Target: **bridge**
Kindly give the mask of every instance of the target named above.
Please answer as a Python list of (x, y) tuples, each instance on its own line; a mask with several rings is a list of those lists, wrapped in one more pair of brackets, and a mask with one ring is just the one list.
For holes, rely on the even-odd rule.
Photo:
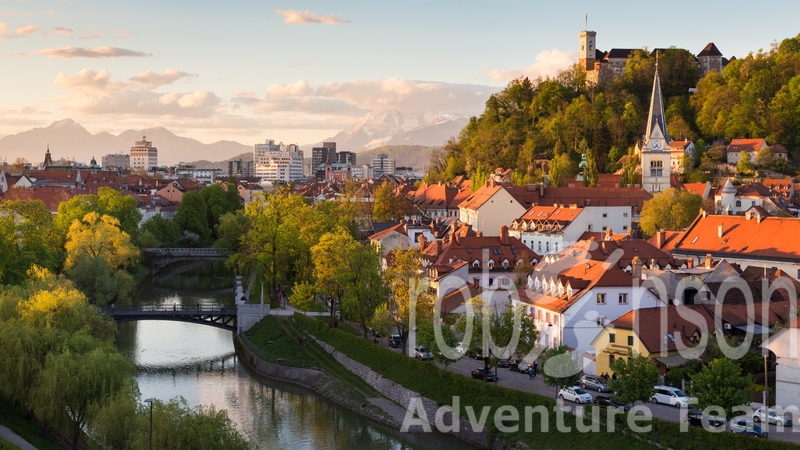
[(155, 248), (143, 250), (144, 262), (151, 270), (153, 274), (158, 273), (160, 269), (169, 264), (180, 261), (188, 261), (210, 259), (221, 259), (229, 257), (233, 252), (226, 249), (204, 248)]
[(106, 307), (101, 310), (117, 322), (148, 320), (162, 320), (192, 323), (216, 327), (237, 333), (237, 325), (238, 311), (236, 306), (222, 307), (201, 306), (197, 307), (186, 307), (151, 305), (132, 307)]

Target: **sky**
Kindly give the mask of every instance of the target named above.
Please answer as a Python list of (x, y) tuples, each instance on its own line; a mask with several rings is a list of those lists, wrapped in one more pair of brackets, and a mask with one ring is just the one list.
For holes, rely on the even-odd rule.
[(70, 117), (93, 133), (163, 126), (180, 135), (209, 143), (225, 139), (251, 144), (269, 139), (286, 143), (310, 144), (332, 136), (374, 109), (397, 109), (404, 114), (441, 113), (467, 116), (480, 114), (487, 97), (518, 76), (553, 76), (578, 60), (579, 32), (587, 27), (597, 32), (598, 49), (677, 46), (697, 53), (712, 40), (724, 55), (740, 57), (797, 34), (800, 3), (795, 0), (753, 1), (587, 1), (388, 1), (144, 0), (0, 0), (0, 136), (13, 134)]

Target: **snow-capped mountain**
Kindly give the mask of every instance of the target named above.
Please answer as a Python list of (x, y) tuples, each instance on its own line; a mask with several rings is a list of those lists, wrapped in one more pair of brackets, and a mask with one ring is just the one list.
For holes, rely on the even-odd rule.
[(436, 114), (432, 112), (427, 112), (415, 115), (405, 116), (398, 111), (393, 109), (387, 110), (374, 110), (344, 130), (324, 141), (336, 141), (338, 149), (357, 152), (385, 145), (411, 145), (434, 146), (442, 145), (450, 136), (457, 136), (461, 129), (468, 123), (468, 119), (450, 114)]
[(221, 141), (210, 144), (205, 144), (194, 139), (177, 136), (163, 127), (124, 131), (118, 135), (102, 132), (93, 135), (79, 124), (70, 119), (64, 119), (44, 128), (36, 128), (13, 135), (6, 136), (0, 139), (0, 157), (5, 157), (7, 161), (12, 162), (18, 157), (23, 157), (30, 162), (38, 163), (43, 161), (48, 145), (54, 160), (64, 158), (87, 163), (94, 157), (99, 163), (104, 155), (116, 153), (129, 153), (131, 146), (144, 135), (159, 151), (158, 160), (160, 164), (169, 165), (196, 159), (217, 159), (242, 153), (252, 151), (252, 147), (230, 141)]

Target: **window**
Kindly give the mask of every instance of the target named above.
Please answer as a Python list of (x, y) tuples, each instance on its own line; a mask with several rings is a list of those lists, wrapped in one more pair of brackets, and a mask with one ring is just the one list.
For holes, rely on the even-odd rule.
[(627, 225), (623, 225), (623, 229), (624, 231), (628, 229), (628, 226)]
[(634, 344), (634, 337), (632, 336), (628, 336), (627, 339), (628, 346), (633, 346)]
[(605, 226), (603, 226), (602, 229), (602, 231), (605, 231), (603, 232), (607, 231), (607, 227)]
[(608, 214), (607, 213), (603, 213), (602, 216), (603, 218), (607, 218)]
[(619, 296), (619, 304), (627, 304), (627, 293), (620, 293)]
[(623, 217), (626, 218), (628, 217), (628, 213), (623, 213)]
[(736, 207), (741, 207), (741, 201), (739, 200), (738, 199), (735, 203)]
[(546, 252), (550, 252), (550, 244), (548, 241), (546, 244)]
[(603, 316), (598, 316), (596, 319), (597, 325), (601, 326), (601, 327), (605, 326), (605, 317)]
[(502, 277), (504, 278), (500, 278), (500, 282), (501, 286), (506, 286), (508, 285), (510, 280), (508, 278)]
[(605, 304), (606, 302), (606, 296), (604, 293), (600, 293), (598, 294), (597, 295), (597, 304)]
[(613, 355), (609, 355), (609, 367), (613, 366), (614, 360), (615, 360), (615, 356)]
[(615, 333), (609, 333), (609, 343), (615, 343), (616, 341), (616, 337)]
[(542, 249), (541, 241), (538, 241), (538, 252), (541, 253)]
[(557, 252), (558, 252), (558, 248), (559, 246), (557, 242), (555, 243), (554, 244), (554, 251)]
[(491, 286), (494, 284), (494, 278), (492, 278), (490, 277), (488, 281), (488, 285)]

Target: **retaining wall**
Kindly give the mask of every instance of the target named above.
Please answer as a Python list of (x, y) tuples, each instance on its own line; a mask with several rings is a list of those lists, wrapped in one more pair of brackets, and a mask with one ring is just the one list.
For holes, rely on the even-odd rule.
[(240, 339), (238, 335), (234, 335), (234, 341), (235, 349), (241, 360), (259, 374), (263, 376), (287, 382), (305, 387), (311, 389), (321, 380), (326, 377), (325, 373), (317, 370), (286, 366), (270, 363), (262, 360), (251, 351)]

